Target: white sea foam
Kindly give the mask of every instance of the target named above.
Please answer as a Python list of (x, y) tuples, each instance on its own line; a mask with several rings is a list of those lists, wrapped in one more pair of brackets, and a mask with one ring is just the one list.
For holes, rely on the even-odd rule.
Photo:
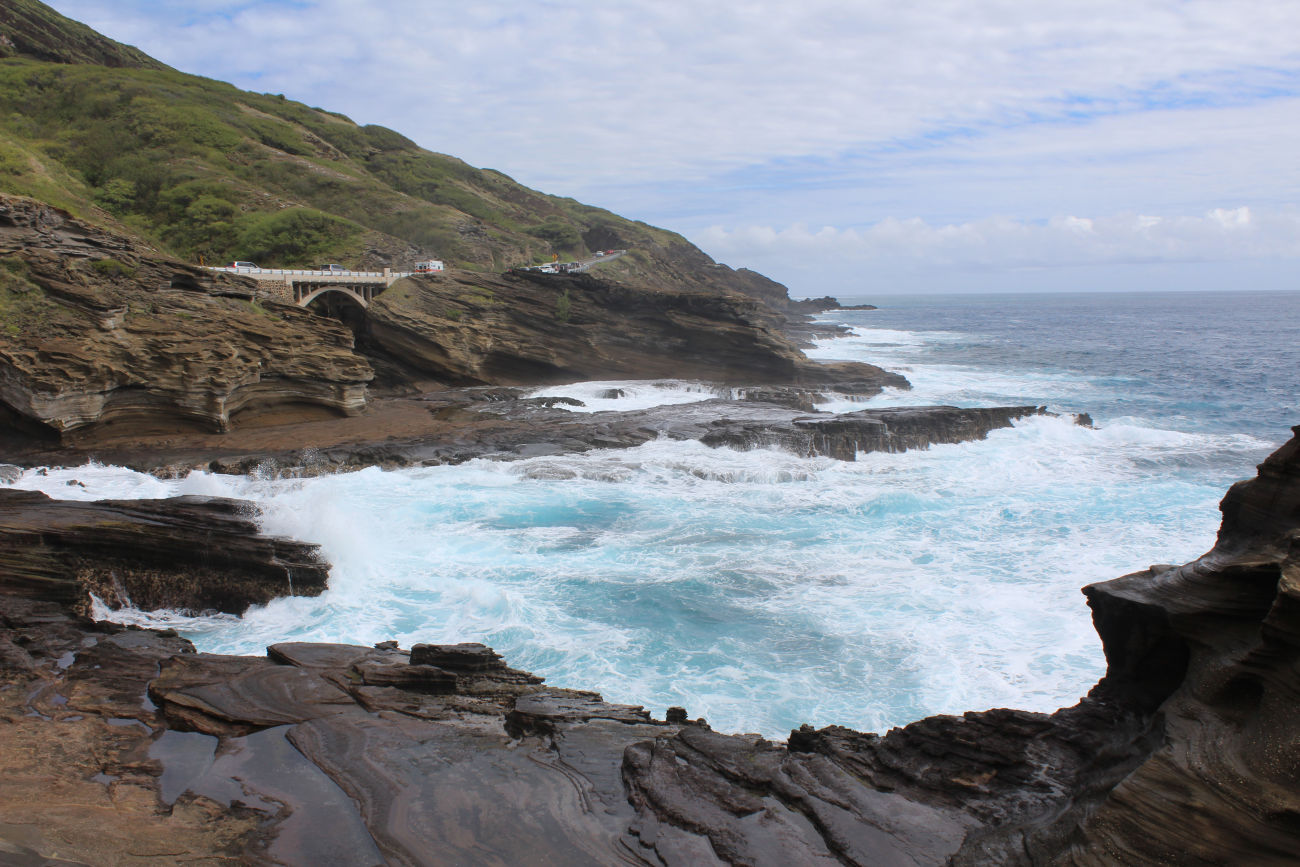
[[(1034, 418), (977, 443), (896, 455), (869, 454), (854, 464), (771, 451), (714, 450), (693, 442), (655, 441), (634, 449), (392, 472), (373, 470), (314, 479), (261, 481), (197, 473), (182, 481), (161, 481), (105, 466), (25, 476), (18, 484), (76, 496), (164, 495), (197, 489), (256, 500), (264, 529), (321, 544), (334, 569), (324, 597), (279, 600), (236, 619), (157, 615), (212, 651), (251, 653), (285, 639), (355, 642), (481, 640), (559, 685), (595, 688), (613, 699), (662, 707), (680, 703), (724, 729), (758, 730), (776, 737), (801, 721), (882, 729), (930, 713), (1008, 704), (1046, 711), (1077, 698), (1099, 675), (1103, 661), (1077, 588), (1155, 562), (1186, 560), (1212, 543), (1219, 491), (1170, 473), (1170, 453), (1219, 448), (1224, 444), (1136, 427), (1089, 430), (1060, 419)], [(72, 473), (86, 488), (62, 486), (63, 472)]]
[(1041, 369), (1029, 370), (1003, 370), (955, 364), (935, 363), (929, 351), (934, 345), (959, 343), (970, 338), (951, 332), (904, 332), (856, 327), (846, 336), (819, 339), (807, 353), (810, 358), (823, 361), (866, 361), (902, 374), (910, 381), (911, 389), (886, 388), (881, 394), (865, 400), (851, 396), (831, 394), (828, 400), (817, 405), (818, 410), (840, 413), (878, 406), (953, 405), (965, 407), (1028, 404), (1068, 401), (1085, 405), (1096, 392), (1096, 386), (1079, 374)]
[[(197, 474), (166, 481), (102, 465), (25, 473), (16, 485), (74, 499), (149, 497), (202, 493), (248, 498), (260, 505), (263, 530), (318, 543), (334, 567), (323, 597), (280, 599), (238, 618), (116, 612), (114, 618), (176, 626), (206, 650), (252, 654), (277, 641), (482, 641), (558, 685), (598, 689), (610, 700), (643, 704), (657, 711), (678, 703), (723, 730), (759, 731), (778, 738), (803, 721), (881, 730), (930, 714), (1005, 705), (1046, 711), (1077, 700), (1105, 666), (1079, 587), (1159, 562), (1182, 562), (1211, 547), (1227, 467), (1248, 467), (1265, 443), (1246, 435), (1171, 431), (1152, 418), (1115, 415), (1093, 430), (1066, 418), (1033, 417), (978, 442), (899, 454), (864, 454), (855, 462), (799, 457), (781, 451), (710, 449), (697, 442), (652, 441), (637, 448), (387, 472), (375, 470), (293, 481)], [(1108, 387), (1067, 371), (978, 369), (934, 362), (927, 349), (969, 339), (960, 334), (859, 329), (849, 337), (822, 343), (812, 355), (904, 366), (915, 390), (885, 393), (864, 404), (843, 397), (836, 410), (905, 403), (1082, 403)], [(602, 382), (534, 392), (582, 399), (590, 412), (707, 399), (715, 392), (699, 383)]]
[(604, 381), (590, 381), (540, 388), (528, 392), (529, 397), (563, 397), (582, 401), (582, 406), (556, 404), (557, 408), (586, 413), (609, 411), (625, 412), (660, 406), (698, 402), (729, 394), (729, 390), (696, 381), (680, 380), (608, 380)]

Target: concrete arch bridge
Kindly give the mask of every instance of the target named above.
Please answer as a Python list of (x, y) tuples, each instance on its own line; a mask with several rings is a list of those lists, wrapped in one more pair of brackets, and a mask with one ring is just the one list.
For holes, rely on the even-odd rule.
[(376, 272), (340, 270), (272, 269), (232, 266), (209, 269), (216, 271), (241, 274), (256, 279), (273, 299), (305, 308), (317, 300), (330, 293), (344, 296), (364, 309), (368, 307), (371, 300), (384, 291), (394, 282), (417, 272), (384, 270)]

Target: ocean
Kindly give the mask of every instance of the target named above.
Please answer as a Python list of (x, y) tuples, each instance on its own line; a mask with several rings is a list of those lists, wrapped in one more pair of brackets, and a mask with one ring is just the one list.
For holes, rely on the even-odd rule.
[[(721, 729), (783, 738), (802, 722), (880, 731), (929, 715), (1004, 706), (1046, 711), (1074, 703), (1105, 670), (1080, 587), (1159, 563), (1183, 563), (1213, 546), (1221, 496), (1300, 425), (1300, 291), (1208, 293), (865, 297), (882, 309), (823, 314), (852, 333), (816, 342), (814, 359), (868, 361), (905, 374), (915, 387), (863, 401), (831, 394), (822, 408), (839, 412), (884, 405), (1044, 405), (1060, 416), (1027, 419), (982, 441), (900, 454), (867, 454), (852, 463), (765, 450), (743, 452), (656, 440), (637, 448), (386, 472), (376, 469), (311, 479), (248, 478), (198, 473), (172, 482), (101, 465), (26, 473), (17, 485), (80, 499), (216, 494), (256, 501), (264, 530), (318, 543), (334, 568), (322, 597), (280, 599), (241, 618), (124, 611), (113, 619), (177, 627), (203, 651), (257, 654), (274, 641), (485, 643), (553, 685), (598, 690), (610, 701), (645, 705), (658, 716), (673, 704)], [(540, 389), (536, 393), (576, 396), (609, 411), (713, 397), (711, 387), (691, 382), (613, 382)], [(1074, 413), (1089, 413), (1093, 428), (1076, 425)]]

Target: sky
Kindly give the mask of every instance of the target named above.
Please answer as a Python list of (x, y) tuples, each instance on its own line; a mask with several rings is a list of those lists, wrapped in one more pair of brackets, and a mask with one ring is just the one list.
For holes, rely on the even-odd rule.
[(52, 0), (54, 8), (181, 70), (301, 101), (399, 131), (426, 148), (504, 172), (524, 184), (680, 232), (722, 263), (758, 270), (789, 285), (793, 297), (955, 292), (1300, 289), (1300, 3), (1295, 0), (932, 0), (917, 2), (789, 0), (454, 0)]

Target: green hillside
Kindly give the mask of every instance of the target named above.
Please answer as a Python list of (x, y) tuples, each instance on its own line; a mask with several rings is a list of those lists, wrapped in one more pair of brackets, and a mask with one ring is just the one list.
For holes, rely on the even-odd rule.
[(133, 67), (163, 69), (168, 67), (134, 48), (113, 41), (82, 24), (67, 18), (44, 4), (30, 0), (6, 0), (0, 7), (0, 58), (16, 55), (60, 63), (87, 63), (112, 67)]
[(406, 266), (419, 258), (436, 257), (458, 267), (493, 271), (618, 247), (632, 254), (606, 266), (608, 276), (665, 288), (737, 289), (780, 302), (785, 289), (752, 273), (719, 266), (682, 237), (567, 199), (540, 194), (495, 171), (476, 169), (455, 158), (424, 150), (397, 132), (378, 126), (361, 126), (342, 115), (273, 95), (249, 93), (220, 82), (178, 72), (65, 18), (34, 0), (7, 0), (0, 15), (0, 73), (0, 191), (32, 196), (64, 208), (82, 218), (128, 232), (168, 253), (191, 262), (245, 259), (267, 266), (304, 266), (328, 259), (359, 267)]

